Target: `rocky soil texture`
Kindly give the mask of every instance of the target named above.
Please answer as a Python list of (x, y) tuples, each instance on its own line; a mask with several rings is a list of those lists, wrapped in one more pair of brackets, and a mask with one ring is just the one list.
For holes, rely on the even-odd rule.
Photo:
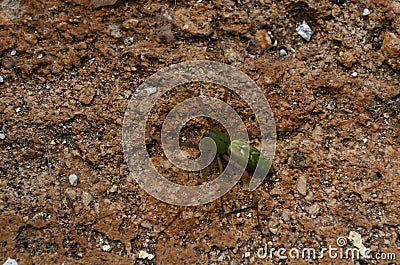
[[(267, 264), (398, 264), (400, 260), (400, 83), (400, 2), (395, 0), (300, 1), (286, 0), (121, 1), (105, 6), (99, 1), (75, 0), (45, 0), (29, 1), (10, 0), (0, 2), (0, 264), (11, 258), (22, 264)], [(249, 75), (265, 94), (275, 115), (278, 137), (273, 174), (254, 192), (247, 192), (248, 174), (220, 200), (198, 207), (177, 207), (160, 202), (141, 189), (129, 174), (121, 144), (123, 117), (131, 95), (145, 79), (170, 64), (201, 59), (227, 63)], [(167, 163), (156, 138), (148, 140), (148, 149), (160, 170), (178, 181), (194, 181), (200, 174), (176, 171)], [(183, 88), (158, 104), (152, 113), (151, 133), (157, 136), (164, 117), (172, 106), (191, 95)], [(315, 248), (318, 257), (281, 259), (276, 256), (263, 258), (258, 249), (266, 247), (294, 249)], [(343, 248), (371, 249), (371, 258), (342, 259), (321, 255), (322, 248), (339, 248)], [(250, 132), (257, 132), (251, 111), (231, 94), (227, 101), (245, 118)], [(204, 119), (187, 124), (182, 136), (195, 142), (208, 126)], [(207, 85), (193, 84), (206, 93), (224, 99), (223, 89)], [(214, 162), (207, 171), (210, 176), (218, 175), (218, 165)], [(397, 259), (378, 260), (378, 254), (393, 253)], [(196, 154), (197, 148), (186, 147), (187, 154)], [(257, 145), (257, 133), (253, 133), (252, 143)], [(305, 20), (308, 27), (299, 28)]]

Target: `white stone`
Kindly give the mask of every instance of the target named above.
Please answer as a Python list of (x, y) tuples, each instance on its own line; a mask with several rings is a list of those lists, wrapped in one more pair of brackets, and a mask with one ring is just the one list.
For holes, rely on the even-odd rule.
[(140, 249), (138, 258), (141, 259), (145, 259), (152, 260), (155, 256), (152, 254), (146, 252), (146, 251), (141, 250)]
[(103, 251), (108, 252), (111, 248), (111, 246), (106, 244), (107, 245), (103, 245), (102, 248)]
[(353, 76), (351, 77), (355, 77), (354, 78), (358, 76), (358, 73), (357, 72), (353, 72), (351, 75)]
[(13, 259), (9, 258), (2, 264), (5, 265), (18, 265), (17, 261)]
[(5, 134), (4, 133), (0, 133), (0, 138), (1, 140), (5, 139)]
[(278, 230), (278, 228), (274, 228), (272, 227), (268, 229), (272, 232), (270, 233), (277, 234)]
[(77, 186), (78, 182), (78, 178), (76, 174), (71, 174), (69, 177), (69, 181), (70, 185), (75, 186)]
[(370, 13), (369, 8), (368, 10), (367, 8), (363, 10), (362, 16), (368, 16)]
[(10, 54), (11, 54), (11, 56), (17, 55), (16, 54), (16, 50), (12, 50)]
[(148, 87), (150, 88), (146, 88), (145, 91), (146, 91), (148, 96), (149, 96), (157, 92), (157, 88), (155, 87)]
[(299, 25), (296, 29), (297, 33), (305, 40), (308, 42), (311, 40), (311, 36), (315, 33), (314, 32), (306, 22), (307, 21), (303, 21), (301, 25)]

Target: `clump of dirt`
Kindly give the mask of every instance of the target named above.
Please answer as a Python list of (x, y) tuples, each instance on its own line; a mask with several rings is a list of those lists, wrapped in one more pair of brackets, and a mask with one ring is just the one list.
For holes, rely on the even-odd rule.
[[(399, 150), (400, 88), (399, 80), (400, 58), (400, 4), (394, 0), (348, 1), (265, 0), (253, 1), (118, 1), (113, 5), (95, 8), (88, 0), (50, 1), (24, 1), (12, 0), (0, 4), (0, 146), (2, 158), (0, 162), (0, 264), (13, 257), (20, 264), (202, 264), (206, 263), (237, 264), (255, 264), (266, 262), (262, 250), (275, 248), (294, 249), (314, 248), (319, 256), (309, 259), (293, 256), (284, 259), (274, 255), (267, 260), (279, 264), (331, 264), (338, 260), (321, 254), (322, 248), (355, 247), (350, 240), (338, 247), (338, 238), (347, 239), (351, 232), (361, 234), (363, 245), (371, 250), (371, 258), (339, 261), (351, 264), (378, 264), (378, 254), (393, 253), (399, 260), (400, 156)], [(229, 64), (244, 72), (256, 82), (267, 98), (274, 114), (278, 135), (273, 173), (254, 193), (246, 190), (251, 173), (247, 173), (237, 185), (220, 199), (203, 206), (181, 208), (160, 202), (143, 191), (129, 174), (121, 145), (123, 117), (132, 93), (148, 77), (167, 66), (190, 60), (212, 60)], [(251, 115), (231, 93), (226, 101), (249, 120), (248, 126), (254, 146), (258, 143), (258, 132)], [(206, 120), (194, 120), (182, 134), (187, 139), (199, 138), (207, 125)], [(154, 160), (165, 166), (161, 148), (154, 139), (147, 139)], [(305, 20), (314, 33), (309, 41), (303, 40), (295, 30)], [(201, 176), (176, 171), (171, 176), (194, 185)], [(158, 117), (164, 117), (170, 109), (161, 103), (154, 109)], [(272, 39), (266, 46), (257, 41), (259, 32)], [(211, 86), (204, 86), (204, 93), (224, 98)], [(79, 177), (76, 187), (68, 183), (71, 173)], [(218, 174), (218, 166), (215, 162), (208, 171), (210, 176)], [(386, 255), (388, 263), (396, 263), (392, 256)], [(189, 147), (186, 151), (193, 155), (197, 150)], [(155, 129), (162, 120), (154, 119)], [(165, 101), (174, 104), (172, 97)], [(193, 127), (199, 134), (191, 134)]]

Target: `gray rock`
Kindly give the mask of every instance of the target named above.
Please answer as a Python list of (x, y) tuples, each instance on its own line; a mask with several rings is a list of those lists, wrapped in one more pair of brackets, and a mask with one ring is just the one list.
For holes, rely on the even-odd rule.
[(315, 33), (314, 32), (306, 22), (307, 21), (303, 21), (301, 25), (299, 25), (296, 29), (297, 33), (305, 40), (308, 42), (311, 40), (311, 36)]
[(9, 258), (2, 264), (5, 265), (18, 265), (17, 261), (13, 259)]
[(300, 176), (297, 182), (297, 189), (301, 195), (302, 194), (304, 197), (307, 193), (307, 180), (305, 176)]
[(69, 177), (69, 181), (70, 185), (75, 186), (77, 186), (78, 182), (78, 178), (77, 175), (73, 174), (72, 173)]
[(118, 1), (116, 0), (92, 0), (92, 3), (94, 6), (96, 8), (104, 6), (108, 6), (113, 5)]
[(87, 192), (83, 192), (82, 195), (82, 203), (87, 207), (90, 203), (92, 201), (92, 197), (91, 194), (90, 194)]

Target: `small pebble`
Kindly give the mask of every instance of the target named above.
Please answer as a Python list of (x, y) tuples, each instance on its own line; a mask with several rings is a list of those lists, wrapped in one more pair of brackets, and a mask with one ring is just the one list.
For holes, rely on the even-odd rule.
[(9, 258), (2, 264), (5, 265), (18, 265), (17, 261), (13, 259)]
[(349, 68), (353, 66), (357, 61), (356, 55), (355, 55), (353, 51), (347, 51), (343, 52), (340, 52), (339, 54), (339, 58), (338, 58), (341, 64), (345, 65), (344, 66)]
[(69, 177), (69, 181), (70, 185), (75, 186), (77, 186), (78, 182), (78, 178), (77, 175), (73, 174), (72, 173)]
[(307, 193), (307, 180), (304, 176), (300, 176), (297, 182), (297, 189), (301, 195), (302, 194), (304, 197)]
[(355, 77), (354, 78), (358, 76), (358, 73), (357, 72), (353, 72), (351, 75), (353, 76), (351, 77)]
[(75, 200), (77, 196), (77, 194), (75, 190), (76, 189), (71, 188), (67, 188), (65, 192), (72, 200)]
[(363, 10), (362, 16), (368, 16), (370, 13), (369, 8), (368, 10), (367, 8)]
[(5, 134), (4, 133), (0, 133), (0, 140), (4, 140), (5, 138)]
[(139, 20), (135, 19), (131, 18), (133, 19), (130, 19), (126, 20), (122, 23), (121, 28), (125, 30), (130, 30), (136, 28), (136, 26), (139, 24)]
[(297, 33), (305, 40), (308, 42), (311, 40), (311, 36), (315, 33), (314, 32), (306, 22), (307, 21), (303, 21), (301, 25), (299, 25), (296, 29)]
[(89, 105), (93, 100), (96, 94), (96, 89), (95, 91), (94, 87), (89, 86), (82, 90), (80, 94), (78, 99), (79, 101), (80, 102), (85, 105)]
[(134, 44), (134, 37), (127, 37), (129, 38), (125, 38), (123, 41), (126, 46), (130, 46)]
[(280, 56), (284, 57), (285, 56), (288, 54), (286, 50), (284, 49), (280, 49), (279, 54), (280, 52)]
[(116, 24), (112, 24), (108, 26), (108, 28), (110, 31), (110, 35), (115, 38), (120, 38), (122, 35), (120, 31), (120, 29), (119, 25)]
[(146, 88), (145, 91), (146, 91), (148, 96), (152, 95), (152, 94), (156, 93), (157, 89), (156, 87), (148, 87), (150, 88)]
[(244, 258), (245, 257), (246, 258), (250, 257), (251, 252), (250, 254), (250, 252), (245, 252)]
[(141, 250), (140, 249), (138, 258), (141, 259), (146, 259), (151, 260), (155, 257), (153, 256), (155, 255), (147, 253), (146, 251)]
[(111, 246), (106, 244), (107, 245), (104, 245), (103, 244), (102, 249), (104, 252), (108, 252), (111, 248)]
[(149, 221), (145, 220), (141, 223), (141, 226), (144, 228), (151, 229), (152, 227), (151, 223)]
[(266, 50), (270, 49), (273, 45), (270, 37), (267, 31), (265, 30), (260, 30), (256, 32), (254, 36), (254, 40), (255, 42), (261, 49)]
[(172, 18), (168, 13), (169, 12), (165, 12), (164, 14), (163, 12), (163, 16), (168, 22), (172, 22), (173, 19)]
[(278, 228), (271, 228), (273, 227), (269, 228), (269, 230), (272, 232), (270, 233), (277, 234), (278, 230)]
[(11, 56), (17, 55), (16, 54), (16, 50), (12, 50), (10, 54), (11, 54)]
[(104, 6), (114, 5), (117, 1), (118, 0), (93, 0), (91, 1), (95, 8), (101, 7)]
[(23, 152), (23, 157), (25, 158), (32, 159), (30, 158), (35, 158), (36, 154), (36, 152), (35, 151), (31, 149), (28, 149)]
[(118, 186), (114, 185), (110, 188), (109, 192), (112, 193), (116, 192), (118, 190)]
[(83, 192), (81, 198), (82, 196), (82, 203), (87, 207), (90, 203), (92, 199), (92, 196), (87, 192)]
[(0, 83), (3, 83), (4, 81), (4, 79), (1, 75), (0, 77)]

